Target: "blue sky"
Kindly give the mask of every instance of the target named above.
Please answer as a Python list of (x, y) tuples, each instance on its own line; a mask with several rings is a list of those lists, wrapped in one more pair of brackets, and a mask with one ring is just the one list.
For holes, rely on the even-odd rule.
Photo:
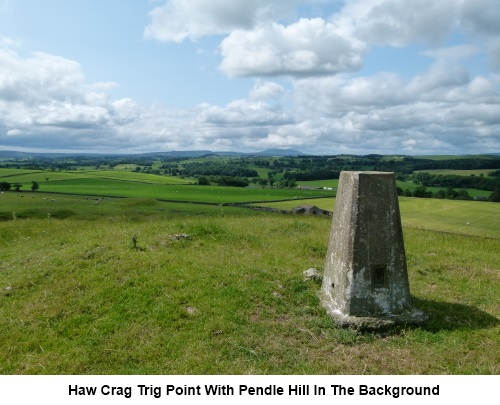
[(0, 149), (35, 151), (86, 152), (139, 152), (201, 149), (250, 152), (272, 148), (292, 148), (315, 154), (364, 153), (403, 154), (459, 154), (500, 152), (500, 0), (226, 0), (70, 0), (0, 0)]

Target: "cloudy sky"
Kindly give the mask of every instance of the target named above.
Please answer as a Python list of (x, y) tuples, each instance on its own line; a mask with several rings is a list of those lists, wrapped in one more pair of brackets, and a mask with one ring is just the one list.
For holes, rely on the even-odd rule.
[(0, 150), (80, 152), (140, 152), (206, 149), (216, 151), (252, 152), (272, 148), (292, 148), (314, 154), (460, 154), (500, 152), (500, 0), (66, 0), (0, 0)]

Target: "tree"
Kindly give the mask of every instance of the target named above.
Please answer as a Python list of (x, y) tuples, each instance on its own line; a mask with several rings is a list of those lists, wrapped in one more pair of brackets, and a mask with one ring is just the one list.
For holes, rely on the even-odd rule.
[(448, 187), (446, 191), (446, 198), (449, 199), (456, 199), (458, 196), (458, 192), (451, 187)]
[(441, 189), (439, 190), (435, 193), (435, 197), (439, 199), (444, 199), (446, 198), (446, 194), (445, 190)]
[(12, 185), (10, 183), (6, 182), (0, 182), (0, 190), (3, 191), (7, 191), (11, 189)]
[(293, 179), (287, 179), (283, 178), (278, 184), (278, 188), (295, 188), (297, 185), (296, 181)]
[(456, 199), (461, 200), (470, 200), (472, 199), (469, 195), (467, 191), (468, 190), (460, 190), (457, 195)]
[(494, 191), (491, 195), (489, 199), (489, 201), (494, 202), (500, 202), (500, 187), (496, 187)]
[(34, 192), (38, 190), (39, 188), (39, 183), (35, 181), (32, 181), (31, 190)]
[(427, 191), (426, 187), (424, 186), (420, 186), (414, 189), (412, 194), (414, 197), (423, 198), (428, 198), (432, 197), (432, 192)]
[(198, 185), (210, 185), (210, 183), (207, 177), (202, 176), (198, 178)]
[(20, 191), (20, 188), (24, 186), (21, 184), (13, 184), (12, 186), (16, 191)]

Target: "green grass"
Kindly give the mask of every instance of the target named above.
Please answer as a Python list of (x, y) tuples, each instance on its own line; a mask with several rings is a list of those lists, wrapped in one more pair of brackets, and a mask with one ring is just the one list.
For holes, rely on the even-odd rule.
[(242, 213), (241, 209), (208, 205), (190, 204), (183, 204), (168, 202), (161, 202), (152, 198), (141, 197), (119, 198), (77, 196), (73, 195), (38, 193), (19, 193), (12, 192), (0, 194), (0, 221), (9, 221), (15, 218), (43, 219), (52, 218), (72, 218), (82, 220), (90, 220), (113, 217), (133, 219), (143, 219), (151, 216), (159, 218), (167, 217), (173, 213), (178, 216), (187, 215), (210, 215), (222, 213)]
[(4, 178), (11, 177), (15, 177), (23, 175), (32, 173), (35, 174), (39, 173), (40, 171), (29, 170), (21, 169), (10, 169), (0, 168), (0, 177), (1, 181), (8, 181)]
[(283, 199), (306, 198), (325, 195), (332, 195), (332, 192), (311, 190), (285, 189), (241, 188), (231, 187), (148, 184), (144, 183), (100, 178), (81, 178), (68, 181), (54, 181), (40, 185), (40, 191), (56, 193), (90, 195), (124, 197), (142, 196), (143, 197), (168, 200), (202, 202), (213, 203), (228, 203), (256, 201), (266, 201)]
[(219, 204), (258, 201), (267, 201), (285, 199), (308, 198), (333, 195), (331, 191), (287, 189), (247, 188), (189, 185), (192, 181), (175, 177), (161, 176), (137, 173), (101, 170), (103, 171), (57, 172), (32, 172), (15, 176), (5, 177), (3, 181), (17, 182), (23, 184), (22, 192), (30, 191), (31, 181), (39, 181), (41, 192), (118, 197), (133, 197), (138, 196), (163, 200), (184, 201)]
[(48, 188), (59, 181), (66, 181), (68, 185), (74, 180), (76, 185), (83, 179), (97, 179), (102, 181), (111, 180), (119, 180), (133, 182), (138, 182), (148, 184), (188, 184), (195, 181), (175, 177), (161, 176), (143, 173), (128, 172), (116, 170), (74, 171), (63, 172), (41, 171), (29, 171), (9, 169), (0, 169), (0, 178), (4, 181), (14, 183), (14, 182), (23, 184), (25, 189), (30, 185), (32, 180), (40, 183), (41, 187)]
[[(498, 203), (431, 199), (424, 199), (408, 197), (400, 197), (399, 201), (402, 220), (404, 226), (414, 228), (476, 236), (500, 238), (500, 207)], [(283, 202), (261, 203), (255, 205), (286, 210), (290, 210), (304, 203), (315, 205), (323, 209), (334, 212), (335, 199), (324, 198), (326, 199), (314, 199), (302, 201), (289, 201)]]
[(302, 181), (298, 182), (299, 187), (300, 186), (319, 187), (321, 187), (338, 188), (338, 184), (339, 180), (337, 179), (333, 179), (331, 180), (326, 180), (306, 181)]
[(133, 182), (137, 182), (153, 184), (173, 184), (188, 184), (196, 182), (192, 179), (185, 179), (176, 177), (166, 176), (162, 176), (144, 173), (129, 172), (116, 170), (112, 171), (102, 170), (90, 171), (85, 173), (87, 174), (99, 178), (107, 179), (124, 180)]
[(500, 206), (496, 203), (487, 202), (465, 201), (442, 200), (430, 199), (406, 198), (402, 197), (400, 200), (400, 207), (403, 224), (408, 227), (412, 227), (443, 232), (489, 237), (500, 238)]
[[(0, 223), (0, 374), (445, 374), (498, 374), (499, 354), (499, 239), (489, 239), (404, 228), (412, 293), (416, 304), (433, 315), (426, 326), (385, 336), (361, 335), (335, 327), (317, 301), (318, 283), (302, 281), (302, 271), (310, 267), (322, 269), (331, 222), (326, 218), (263, 214), (241, 209), (239, 215), (214, 213), (203, 216), (175, 214), (137, 218), (111, 215), (98, 220), (54, 219), (25, 219)], [(190, 239), (174, 239), (177, 234), (188, 234)], [(131, 237), (136, 234), (137, 249), (132, 248)]]

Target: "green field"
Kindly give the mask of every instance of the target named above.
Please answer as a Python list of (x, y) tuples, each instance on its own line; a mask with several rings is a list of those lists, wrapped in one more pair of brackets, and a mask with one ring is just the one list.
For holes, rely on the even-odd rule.
[(149, 184), (188, 184), (194, 182), (194, 180), (181, 179), (176, 177), (160, 176), (150, 174), (130, 172), (116, 170), (116, 171), (107, 170), (85, 171), (54, 172), (50, 171), (30, 171), (10, 169), (0, 169), (0, 177), (1, 181), (23, 184), (23, 189), (28, 189), (32, 181), (39, 182), (44, 189), (58, 181), (76, 181), (76, 185), (82, 179), (97, 179), (102, 181), (109, 180), (122, 180), (130, 182), (139, 182)]
[[(432, 199), (424, 199), (409, 197), (400, 197), (399, 202), (403, 226), (436, 231), (496, 238), (500, 238), (500, 207), (497, 203)], [(332, 212), (335, 204), (335, 199), (314, 199), (297, 202), (293, 201), (266, 203), (260, 203), (255, 205), (283, 210), (291, 210), (301, 204), (311, 204)]]
[[(323, 271), (332, 218), (263, 212), (221, 204), (252, 201), (286, 210), (307, 202), (331, 211), (335, 202), (331, 191), (217, 187), (167, 184), (169, 177), (112, 171), (40, 174), (50, 178), (40, 182), (40, 191), (0, 192), (0, 374), (366, 374), (500, 374), (500, 207), (497, 203), (408, 198), (399, 198), (413, 303), (431, 315), (429, 323), (417, 328), (403, 328), (382, 336), (336, 328), (318, 302), (319, 283), (304, 280), (301, 272), (313, 266)], [(26, 178), (26, 189), (30, 186), (32, 172)], [(160, 200), (190, 201), (198, 203), (165, 202)]]
[(318, 187), (322, 187), (337, 188), (339, 180), (337, 179), (334, 179), (330, 180), (326, 180), (306, 181), (302, 181), (298, 182), (298, 185), (301, 186)]
[(481, 175), (488, 176), (489, 173), (494, 171), (498, 169), (489, 169), (467, 170), (463, 170), (441, 169), (436, 169), (434, 170), (426, 170), (416, 171), (418, 174), (418, 172), (429, 173), (435, 175), (453, 175), (466, 176), (470, 176), (472, 175), (477, 176)]
[(138, 196), (163, 200), (186, 201), (201, 203), (225, 204), (258, 201), (268, 201), (284, 199), (299, 199), (334, 195), (332, 191), (288, 189), (271, 189), (259, 187), (246, 188), (190, 185), (193, 181), (173, 177), (117, 171), (60, 172), (31, 172), (12, 175), (10, 169), (4, 169), (0, 169), (0, 175), (6, 170), (10, 175), (2, 178), (2, 181), (19, 183), (23, 185), (21, 192), (30, 191), (31, 181), (39, 181), (41, 192), (118, 197), (134, 197)]
[[(321, 187), (330, 187), (336, 189), (338, 186), (338, 179), (334, 180), (326, 180), (310, 181), (298, 182), (298, 186)], [(480, 190), (476, 189), (465, 189), (471, 197), (475, 197), (480, 196), (488, 198), (491, 194), (491, 191)], [(397, 186), (404, 190), (408, 189), (412, 191), (416, 189), (419, 185), (412, 182), (399, 181), (395, 181)], [(427, 187), (427, 190), (435, 193), (444, 188), (440, 187)], [(434, 173), (434, 171), (425, 171), (428, 172)]]

